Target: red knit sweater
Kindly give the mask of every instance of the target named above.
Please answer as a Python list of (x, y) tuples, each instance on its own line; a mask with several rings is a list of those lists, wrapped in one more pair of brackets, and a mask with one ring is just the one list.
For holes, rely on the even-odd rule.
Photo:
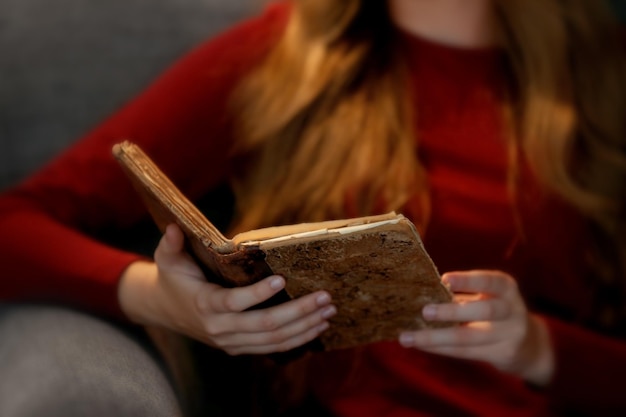
[[(472, 50), (451, 48), (407, 35), (406, 51), (411, 70), (420, 157), (428, 171), (432, 200), (432, 216), (423, 241), (441, 271), (477, 268), (501, 269), (515, 276), (531, 309), (545, 312), (556, 354), (556, 374), (550, 386), (539, 391), (482, 363), (445, 358), (406, 349), (394, 342), (374, 344), (360, 351), (357, 362), (350, 361), (350, 375), (339, 387), (329, 382), (338, 380), (347, 352), (325, 355), (322, 362), (337, 362), (315, 377), (319, 399), (340, 416), (505, 415), (535, 416), (561, 412), (563, 406), (592, 415), (626, 412), (626, 399), (620, 386), (626, 375), (626, 344), (567, 323), (588, 316), (592, 301), (583, 277), (584, 230), (577, 214), (556, 198), (541, 190), (527, 171), (515, 205), (506, 189), (507, 153), (504, 144), (500, 105), (505, 85), (502, 56), (496, 49)], [(113, 144), (127, 137), (141, 145), (188, 196), (195, 200), (229, 177), (234, 165), (227, 156), (232, 143), (228, 98), (237, 82), (262, 58), (283, 27), (289, 10), (279, 5), (200, 46), (166, 72), (150, 88), (34, 176), (0, 197), (0, 300), (62, 302), (107, 315), (122, 317), (117, 301), (117, 282), (123, 269), (140, 256), (111, 248), (88, 236), (100, 234), (103, 230), (129, 227), (146, 216), (145, 210), (109, 152)], [(403, 211), (410, 217), (417, 205), (410, 201)]]

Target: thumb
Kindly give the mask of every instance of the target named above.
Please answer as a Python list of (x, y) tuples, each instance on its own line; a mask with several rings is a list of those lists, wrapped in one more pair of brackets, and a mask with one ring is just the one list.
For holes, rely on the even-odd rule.
[(180, 255), (183, 250), (184, 242), (184, 235), (178, 225), (172, 223), (167, 226), (163, 235), (159, 242), (154, 254), (156, 262), (165, 261), (173, 255)]
[(183, 250), (184, 242), (184, 235), (182, 231), (178, 225), (174, 223), (167, 225), (164, 235), (164, 242), (168, 251), (176, 252), (180, 252)]

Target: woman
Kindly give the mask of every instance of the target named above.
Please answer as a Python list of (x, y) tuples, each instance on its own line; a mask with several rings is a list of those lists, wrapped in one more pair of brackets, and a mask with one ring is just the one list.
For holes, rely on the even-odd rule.
[[(357, 351), (318, 355), (310, 358), (306, 381), (317, 400), (334, 415), (549, 415), (624, 412), (626, 405), (618, 386), (626, 367), (623, 300), (625, 277), (626, 126), (620, 113), (626, 103), (626, 68), (617, 26), (601, 3), (594, 0), (455, 1), (391, 0), (387, 2), (302, 0), (277, 6), (191, 53), (144, 93), (41, 172), (0, 199), (2, 259), (6, 274), (19, 279), (1, 284), (3, 299), (56, 301), (141, 324), (168, 328), (234, 355), (279, 352), (298, 347), (324, 331), (336, 309), (325, 291), (265, 310), (245, 311), (282, 290), (284, 279), (272, 276), (247, 288), (225, 289), (208, 283), (184, 251), (182, 234), (176, 226), (168, 227), (151, 260), (98, 243), (89, 237), (109, 228), (127, 229), (146, 214), (109, 154), (112, 144), (127, 137), (140, 144), (187, 195), (196, 200), (223, 181), (232, 184), (237, 202), (231, 232), (275, 224), (372, 214), (393, 209), (403, 212), (421, 227), (426, 247), (452, 290), (465, 295), (449, 305), (427, 306), (422, 313), (427, 320), (459, 321), (460, 327), (402, 333), (398, 341), (369, 345)], [(51, 251), (49, 242), (65, 242)]]

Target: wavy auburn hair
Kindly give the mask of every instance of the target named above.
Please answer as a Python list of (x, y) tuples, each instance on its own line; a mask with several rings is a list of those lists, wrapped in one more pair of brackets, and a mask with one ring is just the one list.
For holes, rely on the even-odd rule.
[(365, 215), (374, 211), (374, 203), (384, 201), (381, 206), (399, 208), (418, 185), (420, 168), (414, 156), (414, 143), (401, 73), (402, 67), (393, 45), (394, 32), (387, 15), (385, 1), (345, 1), (295, 0), (291, 18), (282, 38), (263, 66), (250, 77), (240, 91), (241, 118), (239, 124), (243, 148), (259, 150), (258, 162), (251, 174), (235, 187), (240, 207), (254, 207), (252, 211), (242, 210), (241, 229), (281, 223), (321, 220), (344, 217), (346, 193), (357, 197), (352, 214)]
[[(422, 191), (424, 206), (422, 224), (428, 221), (428, 190), (423, 169), (417, 159), (410, 100), (406, 93), (407, 76), (385, 0), (293, 0), (293, 9), (284, 34), (264, 63), (245, 80), (236, 97), (241, 151), (255, 153), (255, 166), (234, 184), (239, 214), (236, 231), (283, 223), (320, 220), (345, 216), (346, 196), (354, 196), (353, 214), (365, 215), (377, 211), (398, 210), (417, 189)], [(507, 115), (512, 159), (510, 181), (515, 184), (517, 160), (523, 157), (543, 184), (576, 207), (590, 220), (597, 234), (595, 264), (598, 282), (626, 287), (626, 209), (626, 49), (621, 46), (618, 25), (602, 0), (493, 0), (512, 76), (508, 103), (503, 104), (503, 114)]]

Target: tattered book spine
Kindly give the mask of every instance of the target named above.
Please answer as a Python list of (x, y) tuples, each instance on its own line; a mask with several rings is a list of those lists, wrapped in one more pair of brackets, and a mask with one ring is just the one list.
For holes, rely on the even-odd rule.
[(257, 247), (241, 247), (237, 248), (231, 253), (220, 253), (212, 247), (210, 242), (202, 241), (201, 239), (188, 236), (188, 242), (190, 251), (199, 264), (206, 267), (204, 271), (208, 279), (215, 282), (228, 287), (249, 285), (273, 274), (273, 272), (265, 261), (266, 253)]
[(176, 187), (139, 147), (129, 142), (124, 142), (114, 147), (113, 152), (142, 200), (160, 231), (164, 232), (167, 225), (174, 223), (178, 225), (186, 236), (186, 248), (196, 260), (209, 280), (228, 287), (248, 285), (272, 274), (264, 260), (265, 254), (256, 247), (238, 248), (226, 239)]

